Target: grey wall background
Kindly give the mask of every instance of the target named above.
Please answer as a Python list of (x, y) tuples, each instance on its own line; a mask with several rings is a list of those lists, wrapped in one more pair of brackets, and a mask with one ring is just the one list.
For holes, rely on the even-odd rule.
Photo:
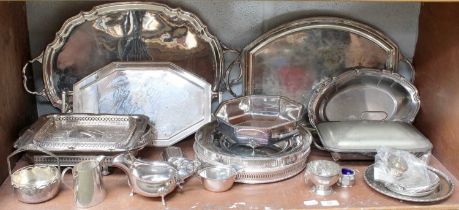
[[(383, 3), (361, 2), (321, 2), (299, 1), (240, 1), (190, 0), (172, 0), (168, 1), (157, 1), (174, 7), (178, 7), (196, 14), (208, 25), (210, 31), (224, 43), (231, 47), (241, 49), (266, 31), (284, 23), (300, 18), (323, 15), (346, 17), (369, 24), (379, 29), (395, 41), (399, 46), (403, 54), (410, 59), (413, 57), (418, 34), (418, 18), (420, 10), (420, 3)], [(82, 11), (89, 11), (93, 6), (105, 3), (101, 1), (51, 2), (36, 1), (38, 2), (27, 2), (27, 16), (31, 53), (32, 57), (38, 56), (45, 48), (47, 44), (53, 41), (55, 34), (60, 28), (64, 21)], [(42, 98), (37, 98), (37, 107), (39, 115), (58, 111)], [(37, 89), (42, 89), (41, 65), (33, 65), (35, 85)], [(226, 93), (225, 98), (229, 97)], [(240, 90), (240, 87), (235, 89)]]

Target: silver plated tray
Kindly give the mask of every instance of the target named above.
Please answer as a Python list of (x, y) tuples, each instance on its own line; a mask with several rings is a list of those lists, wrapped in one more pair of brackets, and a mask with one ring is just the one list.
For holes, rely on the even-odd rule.
[(314, 126), (320, 122), (333, 121), (372, 120), (401, 121), (406, 122), (412, 122), (415, 118), (420, 108), (420, 100), (416, 87), (398, 74), (383, 70), (362, 68), (348, 71), (334, 78), (323, 81), (313, 92), (308, 108), (308, 114), (310, 123)]
[(429, 156), (433, 147), (430, 141), (412, 125), (410, 123), (394, 121), (346, 121), (344, 122), (325, 122), (317, 124), (317, 132), (322, 146), (318, 145), (316, 146), (332, 153), (332, 157), (336, 160), (348, 160), (373, 159), (377, 148), (384, 146), (405, 150), (410, 152), (418, 156)]
[(250, 184), (274, 182), (286, 179), (295, 175), (302, 171), (306, 165), (306, 161), (310, 151), (310, 145), (312, 140), (312, 136), (308, 131), (301, 129), (300, 134), (270, 146), (252, 148), (246, 145), (242, 145), (235, 142), (221, 134), (217, 129), (217, 123), (213, 122), (202, 127), (195, 135), (195, 142), (193, 147), (195, 152), (196, 158), (205, 164), (216, 165), (222, 164), (227, 165), (231, 165), (239, 170), (236, 181)]
[(403, 195), (393, 192), (385, 187), (384, 183), (379, 182), (374, 180), (374, 165), (375, 164), (371, 165), (365, 170), (364, 177), (365, 182), (373, 189), (380, 193), (393, 198), (406, 201), (424, 203), (438, 202), (443, 200), (449, 197), (454, 191), (454, 184), (448, 176), (442, 172), (434, 168), (430, 167), (429, 166), (429, 170), (435, 173), (439, 176), (440, 180), (440, 184), (433, 193), (428, 195), (419, 197), (415, 197)]
[(91, 74), (75, 84), (73, 90), (73, 113), (99, 113), (122, 114), (142, 114), (148, 116), (153, 127), (155, 136), (151, 143), (155, 146), (169, 146), (192, 134), (201, 126), (211, 121), (211, 102), (213, 94), (210, 84), (201, 78), (171, 63), (165, 62), (114, 62)]
[[(214, 91), (218, 91), (223, 65), (222, 48), (217, 38), (210, 33), (205, 25), (195, 14), (176, 8), (171, 8), (166, 5), (152, 2), (116, 2), (94, 7), (91, 11), (83, 12), (65, 21), (61, 28), (56, 34), (54, 41), (49, 44), (41, 55), (29, 62), (42, 61), (44, 90), (35, 92), (28, 89), (25, 79), (24, 86), (29, 93), (46, 96), (56, 108), (61, 108), (61, 94), (63, 90), (71, 91), (75, 82), (112, 62), (119, 61), (139, 61), (172, 62), (188, 71), (195, 73), (206, 79), (206, 81), (213, 84)], [(27, 65), (23, 69), (24, 74), (27, 69)]]
[(267, 145), (291, 136), (297, 133), (297, 123), (303, 116), (303, 105), (287, 98), (279, 96), (272, 96), (252, 95), (232, 99), (222, 102), (215, 112), (215, 116), (219, 124), (220, 130), (227, 136), (235, 141), (251, 144), (253, 147)]
[[(245, 95), (281, 95), (301, 103), (307, 106), (313, 87), (325, 78), (339, 75), (347, 69), (360, 66), (372, 68), (387, 69), (393, 71), (398, 70), (399, 61), (402, 57), (396, 44), (384, 34), (365, 24), (347, 19), (334, 17), (312, 17), (298, 20), (282, 25), (264, 34), (243, 49), (241, 62), (242, 70), (239, 78), (244, 78)], [(413, 78), (414, 70), (407, 77)]]
[(20, 148), (28, 144), (33, 144), (53, 153), (71, 153), (73, 154), (102, 152), (107, 153), (116, 153), (139, 149), (144, 147), (149, 143), (151, 136), (151, 130), (148, 125), (148, 118), (141, 115), (103, 115), (81, 114), (54, 114), (41, 117), (15, 142), (15, 148)]

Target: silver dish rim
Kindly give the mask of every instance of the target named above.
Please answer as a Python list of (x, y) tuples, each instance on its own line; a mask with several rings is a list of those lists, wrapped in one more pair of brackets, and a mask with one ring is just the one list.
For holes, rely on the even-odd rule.
[(356, 33), (372, 41), (384, 49), (388, 55), (388, 60), (386, 63), (386, 68), (395, 72), (398, 68), (398, 64), (401, 56), (398, 46), (388, 37), (380, 31), (375, 28), (363, 23), (356, 21), (350, 19), (330, 16), (317, 16), (319, 17), (314, 17), (299, 19), (279, 26), (265, 33), (253, 41), (243, 49), (241, 63), (241, 73), (239, 77), (241, 79), (244, 74), (243, 85), (244, 96), (253, 94), (253, 86), (251, 81), (253, 76), (251, 66), (250, 68), (251, 58), (251, 52), (255, 49), (263, 47), (267, 43), (280, 37), (295, 31), (314, 28), (334, 28), (351, 32)]
[(352, 76), (356, 77), (364, 75), (379, 76), (383, 76), (391, 79), (397, 82), (406, 89), (415, 105), (415, 109), (410, 113), (411, 115), (405, 117), (406, 121), (404, 122), (412, 123), (420, 109), (420, 103), (421, 103), (419, 95), (417, 88), (402, 76), (400, 74), (392, 72), (388, 70), (383, 69), (361, 68), (355, 68), (347, 71), (335, 77), (327, 79), (318, 84), (314, 89), (310, 98), (309, 103), (307, 107), (307, 111), (310, 124), (316, 129), (316, 124), (320, 123), (320, 114), (314, 112), (319, 105), (320, 100), (329, 89), (333, 88), (333, 85), (341, 80)]
[(412, 202), (428, 203), (441, 201), (451, 196), (454, 191), (455, 185), (450, 178), (446, 174), (435, 168), (429, 166), (428, 168), (431, 172), (432, 171), (438, 175), (440, 179), (444, 179), (447, 183), (449, 188), (447, 193), (441, 196), (435, 198), (429, 199), (423, 199), (423, 197), (414, 197), (402, 195), (391, 191), (385, 187), (384, 188), (383, 184), (373, 180), (373, 178), (369, 178), (369, 174), (370, 170), (374, 170), (374, 163), (366, 168), (363, 176), (366, 183), (369, 186), (376, 191), (384, 195), (397, 199)]
[(223, 51), (219, 40), (209, 32), (208, 27), (194, 14), (190, 12), (182, 10), (181, 8), (172, 8), (164, 4), (152, 2), (118, 2), (112, 3), (104, 4), (93, 7), (90, 11), (84, 12), (80, 12), (79, 14), (67, 19), (56, 34), (55, 39), (50, 43), (39, 57), (42, 56), (42, 67), (44, 86), (44, 90), (52, 105), (58, 108), (62, 108), (62, 100), (58, 94), (54, 87), (55, 82), (53, 80), (52, 76), (54, 69), (53, 59), (57, 54), (58, 50), (62, 48), (73, 29), (84, 22), (94, 20), (100, 16), (108, 13), (132, 10), (147, 10), (161, 12), (171, 17), (181, 18), (189, 22), (197, 31), (199, 35), (206, 39), (211, 47), (214, 54), (214, 59), (215, 80), (212, 89), (214, 92), (218, 92), (223, 74)]

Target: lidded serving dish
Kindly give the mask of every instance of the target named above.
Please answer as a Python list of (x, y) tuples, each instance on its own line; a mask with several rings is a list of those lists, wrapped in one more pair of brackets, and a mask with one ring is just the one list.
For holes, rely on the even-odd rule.
[(275, 143), (254, 148), (248, 145), (239, 143), (224, 135), (217, 129), (218, 125), (216, 122), (212, 122), (199, 129), (195, 135), (195, 142), (193, 146), (196, 158), (201, 161), (205, 165), (228, 165), (232, 166), (238, 170), (236, 182), (253, 184), (275, 182), (289, 178), (299, 173), (305, 168), (307, 158), (310, 152), (310, 145), (312, 141), (312, 136), (309, 131), (299, 128), (298, 133), (284, 140)]
[(271, 144), (291, 136), (298, 133), (297, 128), (297, 123), (302, 117), (303, 106), (300, 104), (287, 98), (279, 96), (271, 96), (251, 95), (228, 100), (222, 102), (215, 112), (218, 123), (219, 130), (229, 138), (239, 143), (250, 145), (254, 147)]

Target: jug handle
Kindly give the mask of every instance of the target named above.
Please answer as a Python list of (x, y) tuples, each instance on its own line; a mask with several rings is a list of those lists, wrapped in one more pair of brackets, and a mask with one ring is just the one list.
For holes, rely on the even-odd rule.
[(73, 169), (72, 167), (68, 167), (66, 168), (62, 171), (61, 178), (61, 182), (67, 187), (71, 189), (73, 189), (73, 186), (68, 184), (64, 181), (64, 177), (67, 171), (71, 170), (73, 175)]

